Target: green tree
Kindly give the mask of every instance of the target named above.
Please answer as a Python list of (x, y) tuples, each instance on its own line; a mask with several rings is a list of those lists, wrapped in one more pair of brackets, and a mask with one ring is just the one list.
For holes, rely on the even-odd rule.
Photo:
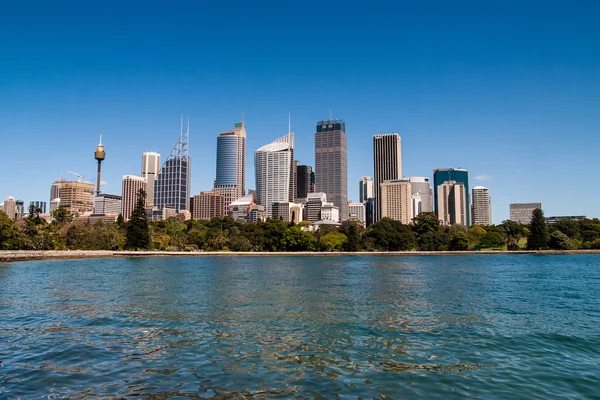
[(343, 248), (343, 246), (347, 239), (346, 235), (338, 232), (330, 232), (320, 238), (320, 241), (324, 246), (327, 251), (341, 251)]
[(492, 231), (485, 234), (480, 240), (479, 245), (482, 248), (493, 248), (502, 247), (505, 243), (504, 238), (497, 232)]
[(530, 225), (530, 234), (528, 239), (527, 248), (529, 250), (537, 250), (544, 249), (548, 247), (548, 230), (545, 222), (544, 215), (542, 210), (538, 208), (533, 211), (532, 215), (532, 219)]
[(570, 220), (560, 220), (550, 226), (552, 231), (559, 231), (561, 232), (571, 239), (580, 239), (581, 235), (580, 234), (580, 226), (578, 221)]
[(480, 242), (482, 238), (487, 234), (486, 230), (482, 227), (478, 225), (472, 225), (468, 230), (467, 237), (468, 235), (470, 246), (475, 247), (479, 245), (480, 247)]
[(356, 252), (361, 250), (361, 230), (364, 231), (363, 227), (359, 225), (354, 223), (346, 224), (347, 222), (353, 222), (351, 221), (345, 221), (342, 225), (340, 232), (345, 234), (347, 238), (343, 245), (343, 250), (349, 252)]
[(517, 222), (509, 220), (504, 220), (501, 225), (505, 232), (506, 236), (506, 242), (508, 250), (518, 250), (519, 246), (518, 244), (521, 238), (522, 238), (526, 235), (526, 231), (524, 226)]
[(434, 212), (422, 212), (416, 216), (413, 220), (411, 227), (414, 233), (418, 236), (424, 235), (429, 232), (435, 232), (439, 231), (441, 227), (440, 222)]
[(252, 250), (253, 246), (249, 239), (243, 236), (236, 236), (232, 238), (231, 238), (229, 243), (229, 247), (231, 251), (247, 252)]
[(456, 231), (453, 235), (450, 241), (449, 246), (449, 250), (456, 251), (463, 251), (468, 249), (469, 245), (469, 239), (466, 233), (465, 233), (461, 231)]
[(308, 232), (303, 231), (297, 226), (292, 226), (294, 227), (287, 228), (285, 232), (281, 241), (282, 246), (283, 250), (292, 251), (312, 251), (316, 250), (317, 240), (314, 235)]
[(382, 251), (404, 251), (413, 249), (416, 244), (416, 239), (412, 230), (407, 226), (398, 221), (385, 217), (370, 226), (365, 235), (365, 236), (374, 240), (375, 248)]
[(431, 231), (424, 234), (419, 237), (418, 241), (418, 245), (417, 249), (420, 251), (444, 251), (448, 250), (450, 241), (452, 236), (448, 227), (444, 226), (437, 231)]
[(51, 216), (53, 217), (55, 221), (58, 225), (62, 225), (64, 224), (72, 221), (73, 217), (62, 205), (59, 205), (57, 209), (51, 212)]
[(549, 248), (555, 250), (572, 250), (576, 248), (573, 242), (567, 235), (560, 231), (556, 230), (550, 234), (548, 245)]
[(9, 218), (7, 214), (0, 210), (0, 249), (5, 250), (17, 250), (23, 248), (23, 242), (20, 238), (18, 229), (15, 224), (13, 220)]
[(125, 247), (129, 249), (148, 249), (150, 245), (150, 235), (148, 223), (146, 218), (145, 205), (146, 194), (144, 190), (140, 189), (137, 194), (135, 207), (127, 224), (126, 231), (126, 242)]
[(124, 224), (124, 219), (122, 214), (120, 212), (119, 214), (116, 221), (117, 225), (119, 225), (120, 226)]

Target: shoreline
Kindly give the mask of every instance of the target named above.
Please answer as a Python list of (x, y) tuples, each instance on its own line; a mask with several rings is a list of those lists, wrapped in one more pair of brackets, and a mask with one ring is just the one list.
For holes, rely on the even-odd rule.
[(525, 250), (513, 251), (500, 250), (496, 251), (403, 251), (381, 252), (196, 252), (174, 251), (124, 251), (86, 250), (60, 251), (54, 250), (46, 251), (9, 250), (0, 252), (0, 263), (5, 262), (40, 260), (63, 259), (121, 258), (142, 257), (171, 257), (175, 256), (198, 257), (271, 257), (275, 256), (296, 257), (300, 256), (319, 257), (326, 256), (330, 257), (349, 256), (449, 256), (472, 255), (521, 255), (525, 254), (536, 255), (560, 255), (583, 254), (600, 254), (600, 250), (547, 250), (529, 251)]

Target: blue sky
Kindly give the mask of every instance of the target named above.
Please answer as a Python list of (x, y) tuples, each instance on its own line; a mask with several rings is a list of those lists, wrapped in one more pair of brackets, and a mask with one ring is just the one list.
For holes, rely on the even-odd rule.
[(190, 116), (190, 154), (192, 158), (192, 193), (211, 189), (215, 171), (216, 136), (236, 123), (244, 110), (248, 137), (248, 188), (254, 188), (253, 150), (287, 132), (288, 112), (292, 117), (292, 130), (296, 132), (296, 156), (301, 163), (314, 165), (313, 142), (316, 122), (331, 115), (346, 120), (348, 140), (349, 198), (358, 200), (358, 178), (372, 174), (372, 134), (396, 131), (402, 136), (403, 175), (431, 176), (434, 168), (459, 167), (470, 169), (472, 186), (480, 184), (490, 187), (494, 223), (507, 219), (509, 202), (542, 201), (546, 215), (585, 215), (599, 218), (600, 187), (595, 180), (600, 171), (596, 158), (600, 147), (600, 3), (589, 1), (504, 1), (342, 2), (310, 1), (282, 2), (139, 2), (106, 2), (94, 4), (58, 1), (3, 4), (0, 20), (0, 200), (10, 195), (26, 200), (49, 200), (50, 184), (67, 170), (77, 171), (95, 182), (93, 152), (101, 133), (108, 154), (103, 166), (104, 192), (120, 194), (120, 181), (123, 174), (140, 174), (142, 151), (157, 151), (165, 158), (178, 136), (180, 115)]

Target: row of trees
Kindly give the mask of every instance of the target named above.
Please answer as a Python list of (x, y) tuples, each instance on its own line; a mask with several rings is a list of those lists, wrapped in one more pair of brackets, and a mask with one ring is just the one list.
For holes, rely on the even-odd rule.
[(409, 226), (385, 217), (365, 230), (356, 222), (346, 221), (339, 227), (323, 225), (317, 231), (311, 232), (300, 229), (309, 222), (294, 225), (273, 218), (261, 223), (244, 223), (225, 217), (218, 217), (208, 221), (181, 221), (174, 218), (163, 221), (148, 222), (145, 217), (143, 196), (139, 196), (137, 205), (130, 220), (125, 224), (121, 219), (115, 223), (87, 223), (73, 222), (68, 214), (60, 208), (53, 213), (54, 221), (46, 223), (35, 210), (30, 210), (29, 217), (17, 224), (0, 212), (0, 245), (2, 249), (25, 249), (42, 250), (65, 249), (100, 250), (139, 249), (192, 251), (196, 250), (217, 251), (393, 251), (417, 250), (424, 251), (507, 249), (511, 250), (526, 249), (600, 249), (600, 223), (599, 219), (576, 221), (561, 221), (550, 226), (545, 225), (542, 210), (535, 210), (531, 224), (527, 226), (509, 220), (495, 226), (474, 226), (467, 228), (461, 225), (441, 226), (434, 213), (421, 213)]

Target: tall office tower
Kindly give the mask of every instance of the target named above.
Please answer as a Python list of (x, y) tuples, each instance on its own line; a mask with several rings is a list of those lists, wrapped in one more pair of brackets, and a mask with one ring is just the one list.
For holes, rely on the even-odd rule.
[(288, 202), (289, 200), (291, 165), (294, 134), (290, 133), (258, 149), (255, 153), (255, 166), (256, 184), (257, 204), (264, 205), (267, 218), (272, 218), (272, 204), (278, 202)]
[(457, 168), (446, 168), (444, 169), (435, 169), (433, 178), (434, 178), (433, 188), (434, 194), (434, 209), (439, 220), (443, 220), (442, 216), (440, 213), (438, 206), (440, 202), (438, 198), (438, 187), (448, 181), (454, 181), (463, 184), (465, 189), (466, 203), (466, 223), (463, 224), (470, 227), (471, 223), (470, 214), (471, 201), (470, 203), (469, 180), (468, 170)]
[(469, 209), (467, 205), (467, 192), (464, 183), (453, 181), (447, 181), (437, 186), (437, 198), (438, 220), (439, 220), (446, 224), (461, 224), (466, 226), (469, 213)]
[(189, 210), (190, 206), (191, 166), (191, 161), (188, 155), (189, 129), (189, 118), (187, 124), (187, 129), (183, 128), (183, 118), (181, 121), (180, 136), (162, 167), (155, 182), (154, 195), (154, 206), (161, 210), (165, 205), (171, 205), (178, 212), (185, 210)]
[(347, 162), (347, 138), (345, 130), (345, 122), (342, 120), (325, 120), (317, 123), (315, 137), (315, 191), (326, 193), (327, 198), (339, 208), (341, 220), (344, 221), (348, 219)]
[(305, 165), (298, 165), (296, 169), (297, 183), (297, 191), (296, 195), (297, 199), (305, 200), (307, 198), (307, 194), (312, 192), (311, 178), (312, 172), (312, 167)]
[(225, 207), (237, 199), (245, 195), (246, 187), (246, 133), (243, 119), (240, 123), (235, 123), (232, 130), (221, 132), (217, 139), (216, 177), (214, 187), (225, 199)]
[(364, 203), (357, 203), (349, 202), (349, 220), (354, 220), (359, 222), (364, 228), (366, 225), (366, 208)]
[(7, 197), (3, 204), (3, 209), (4, 213), (11, 219), (15, 221), (17, 212), (16, 209), (16, 202), (14, 198), (15, 197), (10, 196), (8, 197)]
[(92, 183), (73, 181), (63, 181), (60, 182), (59, 196), (60, 200), (60, 206), (64, 207), (70, 214), (79, 214), (93, 211), (94, 201), (94, 186)]
[(396, 133), (391, 133), (387, 134), (377, 134), (373, 136), (374, 173), (374, 196), (376, 200), (373, 223), (378, 221), (382, 218), (381, 205), (381, 185), (384, 181), (397, 180), (402, 179), (401, 137)]
[[(430, 184), (430, 179), (426, 177), (408, 177), (404, 179), (407, 179), (411, 184), (411, 191), (413, 199), (418, 199), (418, 212), (413, 208), (413, 216), (416, 216), (422, 212), (434, 212), (433, 197), (433, 191)], [(413, 206), (415, 203), (413, 200)]]
[(492, 224), (491, 205), (491, 199), (489, 193), (488, 188), (481, 186), (475, 186), (472, 191), (472, 225), (481, 225), (488, 226)]
[(107, 194), (100, 194), (95, 197), (94, 208), (94, 215), (117, 215), (121, 213), (122, 209), (122, 197), (117, 195)]
[(370, 198), (369, 198), (365, 204), (366, 226), (367, 228), (371, 225), (373, 224), (375, 216), (375, 208), (376, 200), (374, 197)]
[(52, 182), (51, 188), (50, 201), (51, 201), (60, 197), (60, 189), (61, 183), (65, 181), (63, 178), (59, 178), (58, 180), (53, 183)]
[(152, 207), (154, 204), (154, 198), (155, 182), (157, 177), (160, 170), (160, 154), (155, 152), (144, 152), (142, 156), (142, 177), (146, 179), (146, 207)]
[(31, 201), (30, 203), (30, 207), (32, 204), (34, 207), (34, 211), (39, 210), (37, 209), (41, 210), (41, 214), (45, 214), (47, 209), (47, 203), (44, 201)]
[(146, 179), (142, 177), (130, 175), (125, 175), (122, 179), (122, 201), (121, 214), (124, 220), (128, 220), (131, 216), (136, 204), (138, 193), (140, 189), (145, 191), (146, 187)]
[(101, 181), (101, 163), (105, 158), (105, 152), (104, 147), (102, 144), (102, 137), (100, 134), (100, 141), (95, 151), (95, 158), (98, 162), (97, 175), (96, 196), (100, 194), (101, 188), (100, 189)]
[(535, 209), (542, 209), (542, 204), (538, 202), (539, 203), (513, 203), (509, 205), (510, 216), (510, 220), (524, 224), (531, 224), (532, 214)]
[(403, 224), (409, 224), (412, 220), (411, 183), (407, 180), (392, 180), (382, 182), (380, 187), (381, 189), (381, 218), (387, 217), (399, 221)]
[(213, 191), (205, 192), (201, 192), (192, 198), (192, 219), (197, 220), (210, 220), (218, 216), (226, 215), (226, 209), (225, 198), (218, 190), (214, 189)]
[(23, 219), (25, 212), (24, 201), (21, 199), (17, 200), (16, 201), (16, 219), (19, 220)]
[(359, 202), (365, 204), (369, 198), (374, 197), (374, 192), (373, 181), (371, 177), (367, 176), (363, 176), (359, 183)]
[[(290, 174), (290, 195), (289, 202), (291, 203), (295, 203), (297, 198), (297, 168), (299, 164), (300, 163), (296, 160), (292, 160), (292, 162)], [(292, 158), (294, 149), (292, 147)]]

